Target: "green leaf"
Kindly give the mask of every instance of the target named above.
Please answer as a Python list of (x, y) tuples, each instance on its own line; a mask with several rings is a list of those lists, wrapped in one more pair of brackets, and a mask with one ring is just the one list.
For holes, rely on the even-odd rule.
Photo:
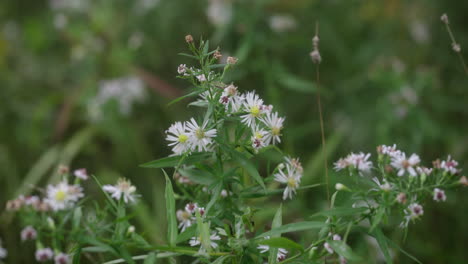
[(188, 168), (184, 169), (179, 169), (178, 172), (182, 175), (188, 178), (193, 182), (199, 184), (208, 186), (213, 184), (215, 182), (216, 178), (210, 173), (206, 171), (194, 168)]
[(184, 53), (178, 53), (178, 55), (191, 58), (197, 60), (198, 60), (198, 57), (188, 54)]
[(140, 165), (140, 167), (147, 168), (159, 168), (176, 167), (177, 165), (188, 164), (193, 164), (195, 163), (204, 161), (210, 158), (213, 154), (214, 153), (200, 152), (198, 153), (194, 153), (187, 156), (173, 156), (160, 159), (156, 160)]
[(284, 233), (294, 232), (299, 231), (313, 229), (319, 229), (325, 226), (326, 226), (326, 224), (322, 222), (314, 221), (307, 221), (303, 222), (293, 223), (285, 225), (275, 228), (269, 231), (256, 236), (256, 238), (263, 238), (266, 236), (273, 236), (278, 235)]
[[(257, 241), (258, 245), (267, 245), (271, 247), (277, 248), (294, 249), (298, 250), (302, 252), (304, 250), (302, 246), (291, 240), (283, 237), (274, 237), (276, 238), (272, 238), (264, 240), (261, 240)], [(276, 255), (275, 253), (275, 257), (276, 259)]]
[(231, 154), (233, 159), (239, 164), (239, 166), (246, 170), (262, 188), (266, 191), (266, 187), (261, 176), (259, 174), (256, 168), (252, 162), (250, 161), (243, 155), (237, 151), (228, 149), (229, 150)]
[(196, 236), (197, 230), (197, 225), (193, 225), (189, 227), (185, 229), (186, 230), (178, 235), (176, 243), (178, 244), (184, 242), (188, 240), (192, 237)]
[(204, 91), (200, 90), (202, 91), (194, 91), (192, 92), (177, 98), (168, 103), (167, 106), (170, 106), (186, 98), (196, 96), (202, 93)]
[(164, 170), (163, 170), (166, 180), (165, 196), (166, 204), (166, 210), (168, 229), (168, 241), (169, 245), (174, 246), (176, 245), (178, 228), (177, 225), (175, 206), (175, 198), (172, 186), (172, 184), (168, 176)]
[[(272, 222), (272, 229), (281, 227), (282, 223), (282, 204), (280, 204), (280, 206), (276, 212)], [(278, 249), (276, 248), (271, 248), (270, 251), (268, 260), (270, 264), (274, 264), (277, 263), (277, 253)], [(278, 237), (281, 235), (279, 234), (277, 235), (273, 235), (273, 237)]]
[(386, 238), (387, 243), (391, 245), (392, 247), (396, 248), (411, 259), (419, 264), (422, 264), (422, 262), (421, 262), (415, 257), (410, 254), (404, 250), (391, 240), (388, 238)]
[(358, 260), (361, 258), (360, 257), (356, 255), (348, 245), (343, 241), (337, 240), (333, 240), (335, 241), (330, 241), (328, 242), (330, 245), (335, 251), (338, 254), (349, 260)]
[(345, 207), (341, 208), (336, 208), (319, 212), (313, 215), (314, 216), (319, 216), (317, 215), (324, 216), (350, 216), (363, 213), (366, 211), (368, 211), (368, 208), (359, 207), (357, 208), (352, 208)]
[(157, 257), (156, 253), (153, 252), (149, 254), (148, 255), (145, 260), (143, 264), (156, 264), (157, 262)]
[(385, 258), (386, 263), (389, 264), (393, 263), (388, 247), (387, 241), (385, 236), (380, 228), (375, 228), (372, 234), (375, 238)]
[(79, 229), (81, 221), (82, 215), (82, 211), (81, 207), (78, 207), (74, 210), (73, 215), (73, 220), (72, 229), (75, 230)]
[(376, 214), (373, 219), (371, 229), (370, 227), (370, 232), (372, 232), (379, 224), (382, 220), (383, 217), (385, 213), (385, 207), (381, 206), (380, 206)]
[(225, 255), (227, 256), (223, 256), (218, 258), (213, 262), (210, 264), (221, 264), (225, 263), (226, 260), (232, 256), (229, 255)]
[(222, 192), (222, 186), (223, 188), (222, 182), (218, 182), (213, 188), (209, 188), (212, 190), (212, 196), (210, 202), (207, 204), (206, 209), (206, 213), (208, 213), (208, 212), (215, 203), (216, 203), (220, 196), (221, 190)]

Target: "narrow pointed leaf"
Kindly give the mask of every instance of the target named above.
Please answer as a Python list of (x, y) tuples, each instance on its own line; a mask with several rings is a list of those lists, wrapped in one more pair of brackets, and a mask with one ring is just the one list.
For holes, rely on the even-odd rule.
[(169, 245), (174, 246), (176, 245), (177, 237), (177, 227), (178, 229), (177, 224), (175, 206), (175, 199), (171, 181), (165, 171), (163, 170), (166, 180), (165, 196), (166, 204), (166, 210), (168, 229), (168, 241)]

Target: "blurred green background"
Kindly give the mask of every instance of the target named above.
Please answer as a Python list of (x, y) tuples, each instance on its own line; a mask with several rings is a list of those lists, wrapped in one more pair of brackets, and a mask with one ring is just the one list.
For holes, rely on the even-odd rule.
[[(188, 83), (175, 78), (178, 64), (192, 62), (176, 54), (188, 51), (183, 37), (190, 33), (197, 39), (210, 39), (213, 48), (220, 47), (223, 54), (239, 57), (239, 63), (227, 79), (238, 85), (241, 91), (255, 90), (287, 118), (282, 146), (287, 152), (300, 157), (305, 168), (304, 184), (324, 182), (324, 169), (320, 149), (320, 133), (314, 81), (314, 67), (309, 56), (317, 20), (320, 26), (320, 49), (323, 60), (320, 68), (329, 164), (352, 151), (375, 152), (376, 145), (397, 143), (404, 151), (419, 153), (428, 167), (434, 159), (450, 154), (468, 170), (468, 78), (451, 47), (451, 42), (439, 16), (446, 11), (452, 29), (463, 50), (468, 48), (468, 1), (404, 0), (375, 1), (261, 0), (131, 0), (5, 0), (0, 2), (0, 149), (0, 205), (22, 193), (35, 192), (37, 188), (57, 179), (54, 172), (60, 163), (76, 168), (84, 167), (107, 184), (122, 176), (130, 178), (144, 198), (136, 209), (135, 222), (138, 230), (155, 243), (164, 243), (165, 231), (164, 182), (159, 171), (138, 168), (139, 164), (168, 155), (170, 151), (164, 139), (164, 132), (175, 120), (185, 120), (194, 114), (194, 108), (186, 108), (186, 101), (167, 107), (168, 102), (189, 90)], [(448, 202), (441, 204), (427, 203), (423, 220), (410, 227), (408, 238), (403, 242), (401, 231), (390, 227), (385, 230), (398, 244), (425, 263), (465, 263), (468, 259), (468, 213), (466, 188), (448, 193)], [(34, 249), (20, 245), (19, 226), (12, 215), (4, 212), (1, 216), (0, 236), (10, 253), (6, 263), (30, 263)], [(299, 193), (299, 199), (285, 203), (285, 223), (306, 218), (327, 205), (324, 188)], [(251, 204), (264, 209), (255, 221), (261, 226), (267, 224), (281, 201), (279, 196), (265, 202)], [(372, 239), (355, 239), (352, 245), (359, 254), (374, 256), (368, 263), (381, 263)], [(94, 182), (86, 182), (85, 189), (89, 195), (100, 196)], [(411, 259), (395, 252), (396, 263), (413, 263)], [(291, 237), (306, 244), (309, 235)], [(332, 182), (340, 180), (332, 172)]]

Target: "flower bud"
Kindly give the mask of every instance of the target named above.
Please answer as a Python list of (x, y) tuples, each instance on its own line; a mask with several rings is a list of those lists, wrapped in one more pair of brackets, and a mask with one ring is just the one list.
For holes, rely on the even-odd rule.
[(462, 176), (459, 181), (459, 184), (465, 187), (467, 187), (468, 185), (468, 178), (466, 176)]
[(218, 50), (216, 50), (213, 55), (214, 58), (216, 59), (220, 59), (222, 56), (221, 52)]
[(185, 41), (188, 43), (192, 43), (193, 42), (193, 38), (192, 35), (188, 34), (190, 35), (186, 35), (185, 37)]
[(236, 64), (238, 60), (237, 58), (229, 56), (227, 59), (227, 64), (232, 65)]
[(69, 167), (64, 165), (59, 165), (58, 169), (58, 173), (61, 175), (63, 175), (69, 173)]
[(310, 53), (310, 54), (312, 61), (315, 64), (320, 64), (322, 59), (321, 60), (321, 56), (318, 50), (315, 50)]
[(461, 48), (459, 44), (455, 43), (452, 43), (452, 48), (455, 52), (459, 53), (461, 52)]
[(131, 234), (135, 232), (135, 226), (131, 225), (132, 226), (129, 226), (127, 230), (127, 234)]
[(448, 25), (449, 24), (448, 17), (445, 13), (440, 17), (442, 18), (440, 18), (442, 22)]
[(406, 195), (405, 193), (399, 193), (396, 198), (396, 201), (401, 204), (405, 204), (407, 200)]
[(50, 217), (49, 218), (48, 216), (47, 221), (49, 228), (51, 228), (53, 231), (55, 228), (55, 224), (54, 220)]
[(343, 184), (340, 183), (336, 183), (335, 185), (335, 189), (338, 191), (349, 191), (349, 188)]

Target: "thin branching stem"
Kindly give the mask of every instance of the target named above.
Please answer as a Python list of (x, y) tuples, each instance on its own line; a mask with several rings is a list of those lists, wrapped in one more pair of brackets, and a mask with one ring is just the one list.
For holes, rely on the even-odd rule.
[[(451, 29), (449, 23), (444, 23), (446, 27), (446, 29), (449, 35), (452, 42), (452, 45), (458, 45), (455, 39), (454, 34), (453, 34)], [(467, 76), (468, 74), (468, 68), (466, 63), (461, 53), (461, 51), (455, 51), (457, 54), (461, 63), (466, 74)]]

